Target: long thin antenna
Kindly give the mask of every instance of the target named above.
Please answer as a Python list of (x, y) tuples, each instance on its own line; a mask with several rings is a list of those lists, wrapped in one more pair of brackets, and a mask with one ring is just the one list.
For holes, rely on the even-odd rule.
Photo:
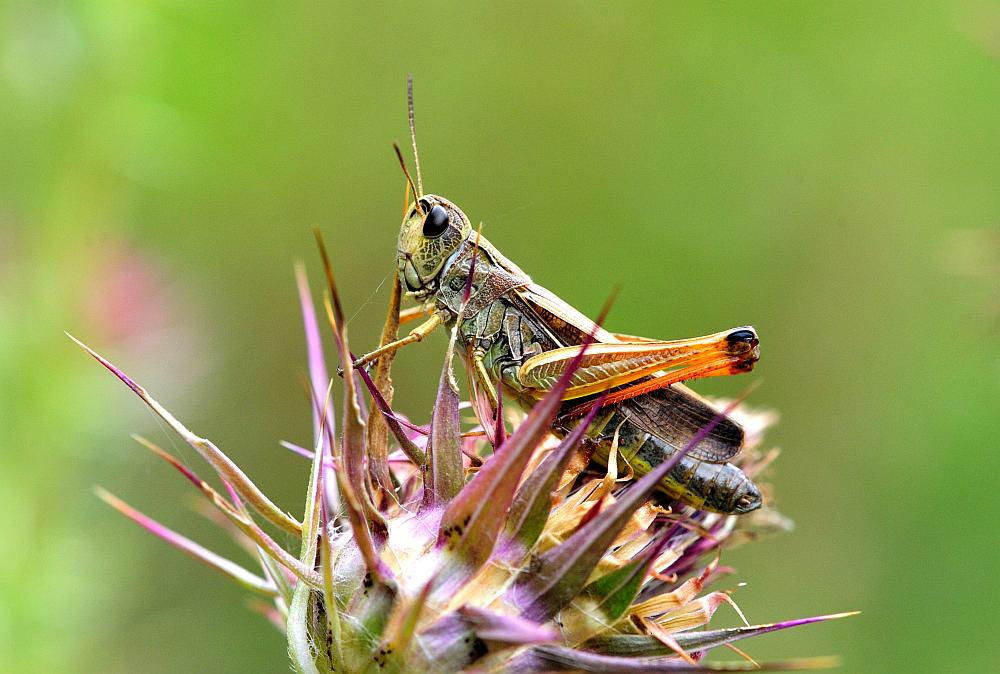
[(417, 178), (417, 198), (423, 198), (423, 190), (421, 173), (415, 133), (415, 120), (414, 107), (413, 84), (413, 79), (412, 74), (407, 77), (408, 108), (409, 128)]
[(397, 156), (399, 162), (408, 184), (408, 188), (413, 191), (416, 199), (416, 207), (418, 211), (423, 212), (420, 201), (419, 202), (420, 195), (418, 195), (417, 190), (409, 173), (400, 149), (396, 143), (393, 143), (393, 147)]

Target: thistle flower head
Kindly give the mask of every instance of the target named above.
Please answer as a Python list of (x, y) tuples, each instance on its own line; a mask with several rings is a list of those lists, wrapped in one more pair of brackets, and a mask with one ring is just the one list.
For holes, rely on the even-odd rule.
[[(258, 595), (251, 605), (285, 633), (291, 662), (297, 672), (604, 672), (708, 671), (759, 668), (733, 643), (751, 636), (850, 614), (841, 614), (724, 629), (706, 629), (715, 612), (725, 605), (743, 617), (730, 593), (712, 588), (730, 570), (719, 565), (719, 550), (789, 526), (787, 521), (768, 506), (747, 516), (719, 515), (664, 501), (653, 492), (672, 461), (637, 479), (613, 451), (604, 470), (595, 471), (588, 459), (585, 421), (563, 438), (550, 433), (570, 373), (526, 415), (507, 408), (508, 436), (504, 422), (462, 419), (465, 411), (453, 373), (454, 334), (446, 355), (429, 424), (414, 424), (392, 410), (391, 353), (381, 357), (372, 373), (355, 369), (333, 275), (327, 264), (328, 293), (325, 305), (343, 372), (343, 381), (329, 377), (315, 309), (303, 270), (298, 275), (307, 346), (314, 442), (311, 450), (285, 444), (312, 459), (302, 515), (293, 516), (273, 503), (229, 457), (211, 442), (191, 432), (144, 389), (106, 359), (84, 346), (208, 462), (224, 488), (218, 491), (181, 462), (143, 438), (139, 441), (169, 462), (203, 494), (217, 521), (256, 561), (258, 572), (223, 557), (163, 526), (102, 489), (98, 495), (129, 518)], [(776, 454), (763, 449), (762, 432), (773, 417), (729, 403), (724, 409), (747, 429), (747, 445), (740, 459), (742, 470), (757, 476)], [(396, 282), (382, 341), (392, 341), (397, 332), (400, 289)], [(724, 645), (746, 659), (733, 663), (709, 664), (704, 656)], [(285, 549), (263, 526), (295, 535), (299, 549)], [(829, 659), (774, 662), (772, 668), (827, 666)], [(712, 428), (712, 422), (690, 444), (696, 445)]]

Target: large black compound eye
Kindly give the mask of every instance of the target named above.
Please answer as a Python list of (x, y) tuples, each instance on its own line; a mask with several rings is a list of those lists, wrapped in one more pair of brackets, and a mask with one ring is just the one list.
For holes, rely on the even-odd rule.
[(435, 205), (424, 218), (422, 232), (425, 237), (434, 238), (441, 236), (447, 230), (449, 223), (449, 216), (447, 211), (442, 205)]

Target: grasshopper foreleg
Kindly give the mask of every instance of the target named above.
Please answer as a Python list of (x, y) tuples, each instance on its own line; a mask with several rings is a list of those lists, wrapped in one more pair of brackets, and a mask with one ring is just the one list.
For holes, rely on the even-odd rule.
[(443, 323), (443, 317), (440, 313), (436, 312), (431, 315), (429, 319), (415, 328), (406, 336), (397, 340), (384, 345), (358, 358), (353, 364), (355, 368), (365, 367), (383, 354), (393, 352), (409, 344), (419, 342)]

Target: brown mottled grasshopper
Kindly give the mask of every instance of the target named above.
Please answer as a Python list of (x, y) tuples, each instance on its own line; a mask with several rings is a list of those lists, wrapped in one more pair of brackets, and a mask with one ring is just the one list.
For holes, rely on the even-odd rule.
[[(588, 435), (597, 447), (593, 458), (604, 462), (616, 441), (618, 452), (638, 474), (645, 474), (677, 452), (720, 412), (680, 382), (687, 380), (748, 372), (759, 357), (758, 336), (752, 327), (741, 327), (698, 338), (666, 341), (609, 333), (546, 289), (532, 282), (529, 276), (474, 230), (466, 214), (444, 197), (423, 193), (415, 142), (411, 91), (410, 122), (417, 177), (416, 185), (403, 165), (415, 201), (407, 205), (397, 244), (398, 275), (403, 289), (421, 305), (401, 313), (401, 323), (426, 316), (426, 320), (406, 336), (359, 358), (354, 365), (361, 368), (383, 354), (423, 339), (439, 326), (456, 327), (474, 393), (496, 411), (499, 389), (525, 407), (530, 407), (550, 390), (589, 338), (593, 340), (573, 376), (554, 430), (564, 434), (605, 391), (598, 414)], [(736, 422), (725, 416), (709, 435), (679, 460), (659, 487), (668, 495), (694, 507), (722, 513), (745, 513), (761, 507), (759, 488), (736, 466), (727, 462), (742, 449), (744, 431)], [(460, 313), (468, 284), (470, 293)]]

